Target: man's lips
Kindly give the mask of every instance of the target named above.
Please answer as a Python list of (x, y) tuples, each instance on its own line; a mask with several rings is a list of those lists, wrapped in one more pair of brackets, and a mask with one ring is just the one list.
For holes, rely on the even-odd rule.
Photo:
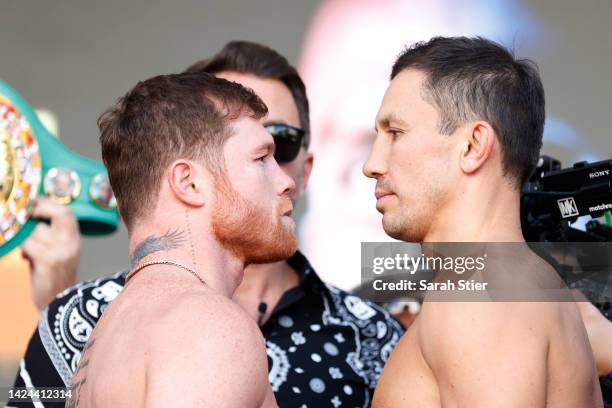
[(384, 190), (380, 190), (378, 189), (376, 190), (375, 191), (375, 196), (377, 200), (376, 203), (376, 208), (379, 212), (383, 213), (383, 211), (384, 203), (389, 199), (395, 195), (395, 194)]
[(291, 216), (293, 208), (293, 204), (289, 198), (290, 197), (284, 196), (281, 198), (281, 202), (279, 206), (279, 213), (283, 216)]
[(387, 196), (395, 194), (393, 193), (381, 190), (376, 190), (375, 192), (375, 196), (377, 200), (381, 198)]

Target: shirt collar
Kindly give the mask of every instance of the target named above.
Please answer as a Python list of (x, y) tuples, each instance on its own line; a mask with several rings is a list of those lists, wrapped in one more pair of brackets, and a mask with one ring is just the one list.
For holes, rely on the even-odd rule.
[(299, 274), (299, 282), (298, 287), (305, 289), (320, 289), (324, 285), (322, 281), (316, 273), (306, 257), (298, 250), (297, 250), (293, 256), (287, 260), (288, 264)]
[[(299, 302), (306, 297), (311, 296), (320, 296), (326, 287), (314, 270), (304, 255), (299, 250), (294, 255), (287, 260), (288, 264), (299, 274), (299, 281), (298, 286), (292, 288), (284, 293), (272, 312), (272, 316), (276, 316), (289, 307)], [(262, 327), (270, 327), (267, 323)]]

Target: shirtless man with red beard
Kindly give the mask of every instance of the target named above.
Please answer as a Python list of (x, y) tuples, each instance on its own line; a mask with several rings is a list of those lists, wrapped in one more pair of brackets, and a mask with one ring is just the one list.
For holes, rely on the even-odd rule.
[(248, 264), (282, 260), (292, 255), (296, 247), (289, 194), (295, 183), (279, 167), (273, 157), (274, 141), (259, 122), (268, 110), (259, 98), (241, 86), (203, 73), (159, 76), (139, 83), (99, 119), (102, 154), (129, 236), (131, 257), (135, 265), (127, 276), (125, 288), (104, 313), (88, 341), (72, 381), (72, 395), (65, 406), (152, 407), (158, 406), (259, 407), (277, 406), (268, 381), (267, 363), (262, 334), (254, 321), (230, 299)]

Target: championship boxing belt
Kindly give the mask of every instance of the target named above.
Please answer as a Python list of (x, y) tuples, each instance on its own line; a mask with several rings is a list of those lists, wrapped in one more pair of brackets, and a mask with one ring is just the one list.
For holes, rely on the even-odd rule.
[(108, 234), (116, 230), (118, 223), (118, 215), (115, 198), (112, 192), (105, 167), (100, 163), (77, 154), (69, 149), (47, 131), (35, 113), (20, 95), (4, 82), (0, 80), (0, 256), (3, 256), (22, 243), (33, 230), (38, 221), (31, 218), (34, 203), (37, 195), (44, 195), (59, 203), (69, 206), (78, 220), (81, 233), (85, 235), (99, 235)]

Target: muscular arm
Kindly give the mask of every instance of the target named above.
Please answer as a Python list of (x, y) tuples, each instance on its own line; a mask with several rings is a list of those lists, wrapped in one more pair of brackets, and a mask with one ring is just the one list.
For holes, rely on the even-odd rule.
[(237, 306), (227, 299), (198, 299), (184, 301), (167, 321), (175, 321), (171, 328), (156, 341), (147, 369), (146, 406), (156, 407), (175, 406), (217, 406), (242, 408), (247, 407), (276, 406), (268, 381), (267, 360), (263, 338), (256, 324)]

